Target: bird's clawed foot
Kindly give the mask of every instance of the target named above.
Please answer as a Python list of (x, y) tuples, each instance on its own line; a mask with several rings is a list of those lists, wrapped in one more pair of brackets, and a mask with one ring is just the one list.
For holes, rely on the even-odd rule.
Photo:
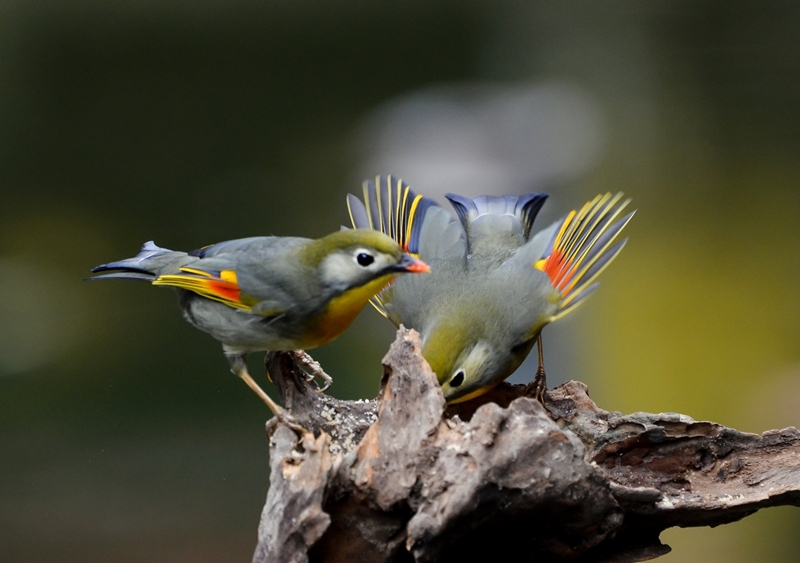
[(540, 367), (537, 371), (533, 381), (525, 388), (525, 396), (533, 399), (545, 406), (545, 392), (547, 388), (546, 379), (546, 375), (544, 369)]
[(307, 371), (307, 380), (309, 383), (318, 378), (323, 381), (323, 386), (318, 388), (317, 392), (321, 393), (329, 388), (333, 381), (332, 377), (325, 373), (320, 364), (311, 357), (308, 353), (303, 350), (296, 350), (292, 353), (299, 364)]
[(284, 409), (279, 407), (279, 411), (272, 414), (274, 414), (273, 418), (269, 419), (266, 424), (266, 429), (268, 433), (274, 431), (278, 423), (282, 423), (293, 431), (297, 433), (300, 438), (308, 431), (297, 421), (297, 419)]
[(532, 382), (525, 388), (525, 396), (533, 399), (537, 401), (543, 406), (545, 406), (545, 394), (547, 387), (543, 356), (542, 338), (540, 333), (537, 338), (538, 364), (538, 369)]

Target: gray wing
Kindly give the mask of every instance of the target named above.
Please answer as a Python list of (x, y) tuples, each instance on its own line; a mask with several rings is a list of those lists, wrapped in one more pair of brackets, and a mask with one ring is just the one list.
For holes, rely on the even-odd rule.
[(235, 283), (241, 293), (238, 300), (249, 305), (253, 313), (265, 316), (275, 316), (286, 311), (297, 303), (311, 300), (316, 297), (319, 289), (316, 284), (298, 284), (297, 280), (305, 279), (309, 274), (306, 267), (297, 259), (298, 253), (309, 240), (304, 238), (288, 237), (253, 237), (222, 242), (189, 253), (195, 260), (183, 266), (183, 275), (201, 278), (210, 276), (219, 279), (233, 279), (231, 272), (235, 275)]

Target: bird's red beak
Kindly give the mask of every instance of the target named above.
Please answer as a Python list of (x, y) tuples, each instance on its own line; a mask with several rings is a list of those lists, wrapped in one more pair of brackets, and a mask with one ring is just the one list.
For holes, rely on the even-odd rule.
[(413, 273), (425, 273), (430, 272), (430, 267), (423, 261), (415, 258), (407, 254), (405, 254), (398, 265), (401, 271)]

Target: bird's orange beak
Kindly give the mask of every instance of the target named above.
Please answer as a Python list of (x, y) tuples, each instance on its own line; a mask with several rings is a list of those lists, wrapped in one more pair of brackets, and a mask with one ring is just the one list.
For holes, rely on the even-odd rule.
[(425, 273), (430, 272), (430, 267), (423, 261), (406, 254), (404, 254), (397, 266), (399, 271), (414, 273)]

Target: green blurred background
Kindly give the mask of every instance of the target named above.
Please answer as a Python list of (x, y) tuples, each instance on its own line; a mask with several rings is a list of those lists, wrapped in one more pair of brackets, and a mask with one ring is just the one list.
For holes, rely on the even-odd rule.
[[(585, 380), (599, 406), (619, 411), (675, 411), (752, 432), (800, 424), (800, 243), (800, 5), (795, 2), (519, 2), (507, 1), (311, 2), (67, 0), (43, 3), (9, 0), (0, 5), (0, 527), (0, 560), (25, 562), (110, 561), (120, 562), (250, 561), (268, 482), (267, 411), (251, 392), (229, 373), (217, 342), (183, 322), (172, 293), (135, 283), (82, 283), (91, 266), (132, 255), (145, 240), (186, 251), (216, 241), (259, 234), (321, 236), (345, 222), (344, 193), (355, 190), (362, 175), (396, 173), (427, 194), (450, 188), (465, 194), (546, 189), (552, 194), (544, 217), (554, 218), (600, 191), (626, 191), (640, 211), (628, 228), (629, 245), (604, 276), (603, 288), (580, 311), (547, 331), (554, 381)], [(662, 561), (795, 562), (800, 548), (800, 512), (781, 507), (717, 529), (668, 530), (663, 537), (675, 550)], [(374, 397), (392, 327), (369, 309), (340, 340), (313, 353), (336, 379), (331, 393), (341, 398)]]

